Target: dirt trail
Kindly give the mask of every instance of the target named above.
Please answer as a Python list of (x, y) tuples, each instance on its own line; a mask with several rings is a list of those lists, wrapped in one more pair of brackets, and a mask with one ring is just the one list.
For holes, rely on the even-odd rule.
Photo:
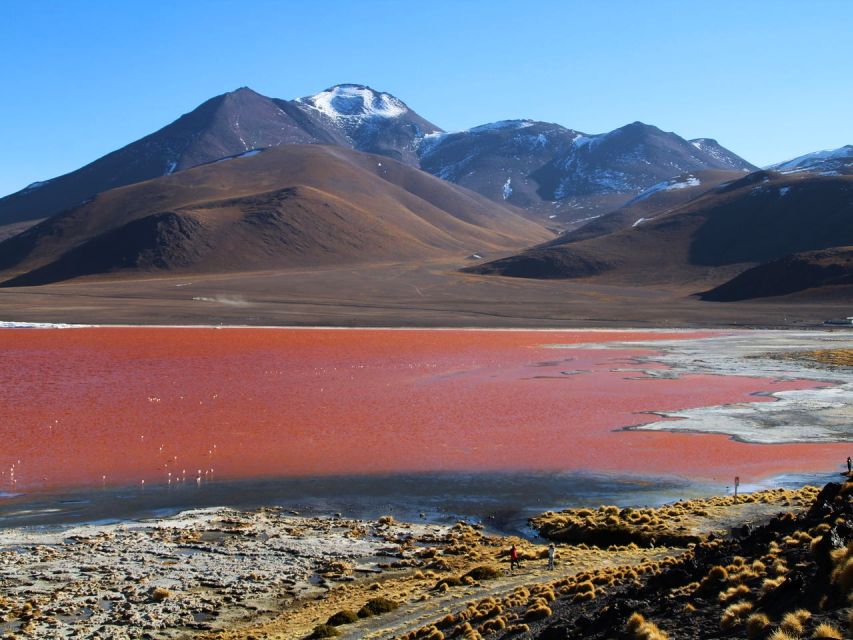
[[(455, 588), (444, 594), (427, 596), (424, 600), (408, 603), (395, 611), (376, 618), (366, 619), (358, 623), (339, 628), (342, 632), (340, 638), (344, 640), (362, 638), (374, 640), (390, 639), (422, 627), (448, 614), (464, 610), (469, 602), (475, 602), (490, 596), (504, 596), (518, 587), (544, 583), (586, 571), (609, 566), (638, 565), (643, 558), (652, 560), (679, 553), (680, 549), (661, 548), (650, 553), (624, 552), (608, 552), (603, 559), (601, 552), (590, 552), (587, 558), (557, 564), (554, 571), (548, 571), (545, 567), (545, 561), (530, 561), (512, 574), (507, 573), (504, 577), (475, 586)], [(292, 637), (284, 634), (282, 638)]]

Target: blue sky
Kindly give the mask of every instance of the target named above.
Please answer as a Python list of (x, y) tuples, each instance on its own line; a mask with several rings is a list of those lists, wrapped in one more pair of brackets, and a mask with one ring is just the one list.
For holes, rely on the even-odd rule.
[(589, 133), (600, 133), (639, 119), (688, 138), (712, 137), (759, 166), (819, 149), (853, 143), (853, 2), (847, 0), (715, 2), (622, 1), (556, 2), (463, 1), (401, 2), (365, 0), (313, 2), (199, 1), (0, 0), (0, 131), (3, 143), (0, 159), (0, 195), (71, 170), (159, 128), (213, 96), (246, 85), (268, 96), (290, 98), (311, 94), (341, 82), (359, 82), (397, 95), (422, 115), (448, 131), (502, 119), (523, 117), (556, 122)]

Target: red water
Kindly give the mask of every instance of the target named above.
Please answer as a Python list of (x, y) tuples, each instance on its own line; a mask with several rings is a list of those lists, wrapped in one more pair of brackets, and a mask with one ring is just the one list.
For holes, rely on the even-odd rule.
[(680, 475), (703, 479), (741, 477), (744, 482), (781, 471), (827, 471), (847, 455), (845, 445), (759, 445), (738, 443), (724, 436), (617, 430), (653, 419), (642, 413), (746, 401), (767, 401), (749, 394), (812, 386), (806, 382), (776, 382), (748, 377), (686, 376), (676, 380), (648, 379), (635, 371), (613, 371), (637, 366), (631, 359), (651, 351), (593, 349), (546, 349), (542, 345), (702, 337), (699, 333), (360, 330), (95, 328), (66, 330), (1, 330), (0, 340), (0, 491), (127, 483), (162, 483), (217, 478), (441, 470), (578, 470)]

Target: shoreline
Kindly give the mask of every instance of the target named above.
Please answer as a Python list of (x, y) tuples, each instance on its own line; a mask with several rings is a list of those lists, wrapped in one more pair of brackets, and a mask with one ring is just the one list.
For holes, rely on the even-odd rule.
[[(302, 638), (339, 608), (348, 608), (377, 596), (396, 601), (401, 611), (341, 628), (350, 637), (374, 636), (387, 637), (420, 627), (425, 616), (438, 620), (443, 611), (462, 610), (465, 602), (505, 593), (525, 585), (609, 567), (631, 566), (683, 553), (675, 548), (638, 549), (627, 546), (600, 548), (559, 543), (561, 561), (557, 573), (544, 571), (544, 541), (532, 542), (514, 535), (499, 535), (476, 523), (405, 522), (388, 515), (373, 520), (297, 514), (277, 505), (246, 511), (223, 508), (194, 509), (147, 521), (84, 525), (49, 530), (20, 527), (0, 530), (0, 584), (7, 600), (0, 602), (0, 632), (20, 632), (25, 636), (66, 638), (100, 629), (135, 637), (168, 638), (187, 637), (222, 638), (243, 637), (257, 629), (271, 638)], [(745, 495), (737, 505), (730, 497), (671, 502), (649, 511), (662, 514), (671, 513), (673, 505), (685, 505), (690, 530), (704, 534), (764, 517), (782, 508), (804, 508), (806, 492), (774, 490)], [(499, 572), (491, 577), (471, 580), (465, 587), (437, 588), (435, 584), (478, 566), (493, 566)], [(520, 571), (506, 572), (504, 555), (509, 544), (517, 544), (525, 560)], [(36, 615), (10, 613), (38, 610)]]
[[(338, 514), (355, 519), (374, 519), (386, 514), (405, 520), (447, 525), (462, 521), (478, 525), (495, 534), (535, 538), (526, 527), (527, 518), (540, 512), (563, 507), (595, 507), (601, 503), (653, 507), (685, 499), (702, 499), (731, 492), (731, 486), (712, 479), (598, 472), (511, 471), (487, 472), (437, 472), (248, 478), (208, 481), (197, 487), (194, 483), (144, 487), (133, 484), (101, 487), (83, 486), (0, 495), (0, 533), (8, 529), (59, 530), (70, 527), (97, 524), (121, 524), (145, 522), (195, 509), (232, 509), (246, 512), (265, 507), (284, 508), (319, 518)], [(807, 485), (821, 485), (838, 479), (839, 472), (783, 472), (746, 480), (740, 485), (742, 492), (755, 492), (773, 488), (790, 489)]]

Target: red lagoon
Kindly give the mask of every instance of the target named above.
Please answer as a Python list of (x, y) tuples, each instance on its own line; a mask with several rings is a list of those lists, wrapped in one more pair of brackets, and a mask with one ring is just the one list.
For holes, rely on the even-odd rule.
[(845, 453), (843, 444), (760, 445), (739, 443), (724, 436), (619, 430), (655, 419), (646, 413), (748, 401), (769, 401), (751, 394), (812, 386), (805, 382), (781, 382), (747, 377), (685, 376), (675, 380), (644, 377), (633, 359), (655, 352), (632, 349), (550, 348), (545, 345), (703, 337), (700, 333), (529, 331), (140, 328), (81, 328), (48, 330), (14, 329), (0, 330), (0, 491), (24, 491), (88, 485), (155, 484), (255, 477), (433, 471), (507, 471), (518, 470), (618, 472), (655, 475), (672, 474), (699, 479), (757, 478), (785, 471), (826, 471)]

